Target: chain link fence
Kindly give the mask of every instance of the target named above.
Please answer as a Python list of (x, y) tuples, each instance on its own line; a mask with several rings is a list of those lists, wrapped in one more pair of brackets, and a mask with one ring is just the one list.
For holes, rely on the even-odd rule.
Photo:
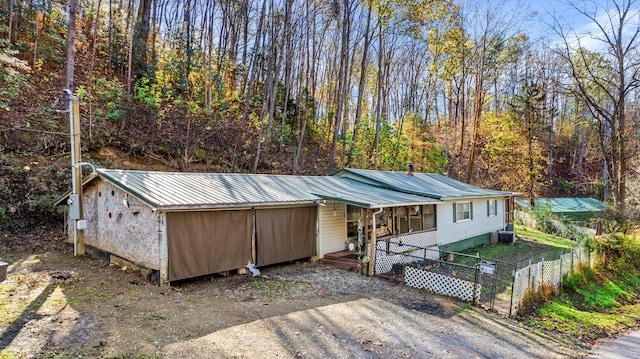
[(520, 311), (526, 309), (526, 296), (531, 295), (541, 290), (543, 286), (548, 285), (555, 288), (559, 288), (564, 277), (572, 271), (577, 269), (582, 266), (594, 267), (596, 263), (596, 254), (583, 247), (579, 247), (560, 255), (559, 259), (547, 260), (543, 258), (538, 261), (530, 260), (528, 264), (514, 271), (513, 280), (511, 302), (509, 312), (509, 316), (515, 315)]
[(376, 243), (375, 274), (395, 280), (417, 288), (426, 289), (435, 293), (458, 298), (511, 317), (527, 306), (526, 296), (538, 292), (545, 284), (558, 289), (565, 275), (583, 265), (594, 266), (596, 261), (595, 253), (587, 251), (583, 246), (559, 255), (555, 258), (540, 256), (523, 263), (514, 264), (504, 261), (479, 256), (441, 250), (436, 247), (427, 248), (379, 239)]

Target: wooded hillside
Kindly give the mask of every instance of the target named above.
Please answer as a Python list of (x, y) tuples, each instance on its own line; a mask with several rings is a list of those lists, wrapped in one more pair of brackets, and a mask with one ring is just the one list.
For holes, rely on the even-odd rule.
[[(526, 196), (594, 196), (622, 208), (637, 205), (638, 154), (639, 4), (636, 0), (615, 0), (607, 3), (578, 2), (543, 25), (537, 13), (517, 1), (467, 1), (464, 6), (448, 0), (414, 1), (386, 0), (137, 0), (10, 0), (0, 3), (0, 127), (1, 139), (0, 228), (15, 229), (52, 222), (51, 200), (69, 187), (69, 127), (63, 90), (68, 87), (80, 96), (83, 159), (107, 167), (195, 171), (328, 174), (341, 167), (405, 170), (412, 161), (416, 171), (444, 173), (453, 178), (489, 188), (521, 192)], [(588, 34), (566, 21), (568, 15), (594, 25)]]

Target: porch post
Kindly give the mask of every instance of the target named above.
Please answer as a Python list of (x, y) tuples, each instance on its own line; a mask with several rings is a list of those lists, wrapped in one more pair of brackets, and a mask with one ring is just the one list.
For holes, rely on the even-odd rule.
[[(369, 266), (368, 275), (371, 276), (375, 274), (376, 247), (376, 241), (377, 237), (376, 232), (376, 212), (372, 212), (372, 224), (371, 235), (369, 245), (370, 254), (369, 257)], [(379, 213), (383, 210), (380, 209)]]

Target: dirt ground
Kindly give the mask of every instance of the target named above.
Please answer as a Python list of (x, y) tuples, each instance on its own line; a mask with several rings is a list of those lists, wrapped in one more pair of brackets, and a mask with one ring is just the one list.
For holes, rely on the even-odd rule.
[(0, 259), (10, 263), (8, 279), (0, 284), (0, 358), (329, 358), (528, 358), (579, 357), (586, 355), (586, 351), (530, 332), (517, 322), (448, 298), (437, 296), (380, 278), (368, 277), (319, 264), (304, 262), (265, 268), (259, 277), (244, 275), (215, 276), (182, 282), (169, 288), (162, 288), (146, 282), (135, 274), (92, 257), (73, 257), (70, 246), (55, 234), (42, 233), (26, 236), (0, 235)]

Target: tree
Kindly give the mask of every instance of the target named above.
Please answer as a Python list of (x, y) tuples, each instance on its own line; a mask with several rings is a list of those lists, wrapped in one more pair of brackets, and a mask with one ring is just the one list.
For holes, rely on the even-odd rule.
[[(603, 7), (596, 2), (585, 1), (571, 5), (579, 15), (592, 23), (596, 30), (588, 34), (582, 34), (572, 28), (566, 30), (557, 18), (553, 27), (562, 40), (562, 44), (556, 48), (556, 52), (565, 60), (568, 66), (568, 75), (573, 80), (571, 90), (574, 96), (585, 104), (590, 114), (599, 122), (601, 127), (600, 140), (607, 171), (613, 176), (611, 182), (605, 185), (611, 185), (614, 205), (624, 209), (627, 197), (627, 182), (629, 154), (630, 129), (628, 107), (631, 95), (640, 87), (640, 67), (638, 50), (640, 30), (639, 13), (636, 0), (614, 0), (610, 3), (613, 8)], [(596, 39), (601, 50), (597, 50), (605, 61), (594, 61), (590, 51), (585, 49), (587, 39)]]
[(525, 184), (527, 196), (533, 205), (533, 200), (536, 194), (535, 189), (538, 183), (542, 181), (541, 165), (537, 162), (541, 157), (537, 146), (538, 138), (544, 138), (545, 122), (544, 103), (545, 105), (545, 95), (536, 84), (530, 80), (522, 88), (519, 94), (515, 94), (510, 104), (512, 117), (521, 124), (526, 142), (526, 150), (524, 158), (527, 165), (526, 177), (521, 179)]
[(69, 21), (67, 37), (66, 62), (65, 88), (73, 91), (74, 81), (75, 52), (76, 25), (77, 9), (77, 0), (69, 0)]

